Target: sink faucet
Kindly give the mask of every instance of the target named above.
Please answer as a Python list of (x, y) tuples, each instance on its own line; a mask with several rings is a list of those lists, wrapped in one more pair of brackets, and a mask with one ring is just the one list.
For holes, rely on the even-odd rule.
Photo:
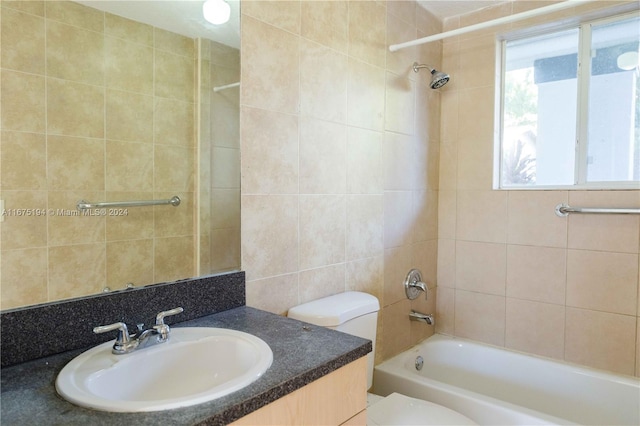
[[(139, 326), (139, 333), (130, 335), (126, 324), (122, 322), (118, 322), (108, 325), (94, 327), (93, 332), (98, 334), (110, 331), (118, 331), (117, 337), (113, 346), (112, 353), (118, 355), (130, 353), (137, 349), (141, 349), (149, 344), (147, 342), (163, 343), (169, 340), (170, 333), (170, 329), (168, 325), (163, 322), (166, 316), (176, 315), (183, 312), (183, 308), (179, 307), (167, 311), (163, 311), (157, 314), (155, 324), (152, 328), (144, 330), (142, 325)], [(153, 336), (157, 337), (154, 339), (149, 339)]]

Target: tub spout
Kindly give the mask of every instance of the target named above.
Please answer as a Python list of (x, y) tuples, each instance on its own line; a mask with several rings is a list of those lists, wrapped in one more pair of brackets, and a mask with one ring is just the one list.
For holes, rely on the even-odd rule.
[(435, 321), (435, 320), (432, 314), (423, 314), (416, 311), (412, 310), (410, 314), (409, 313), (410, 320), (424, 322), (429, 325), (434, 325)]

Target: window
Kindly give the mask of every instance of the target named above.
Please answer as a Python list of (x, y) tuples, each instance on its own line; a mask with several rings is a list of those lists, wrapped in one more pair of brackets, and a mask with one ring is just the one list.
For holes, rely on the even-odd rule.
[(620, 16), (582, 24), (578, 26), (531, 37), (502, 41), (502, 81), (500, 142), (497, 151), (499, 170), (496, 176), (497, 187), (505, 189), (538, 188), (640, 188), (640, 79), (638, 54), (640, 38), (640, 19), (637, 14)]

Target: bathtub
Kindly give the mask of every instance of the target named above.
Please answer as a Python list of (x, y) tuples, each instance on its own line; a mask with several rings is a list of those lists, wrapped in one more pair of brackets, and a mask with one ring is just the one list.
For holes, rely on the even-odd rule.
[[(527, 355), (458, 338), (454, 338), (436, 334), (418, 345), (375, 367), (373, 393), (384, 396), (396, 392), (441, 404), (465, 415), (481, 425), (536, 425), (540, 424), (631, 425), (640, 425), (640, 380), (634, 378)], [(423, 357), (424, 364), (419, 372), (415, 366), (417, 356)]]

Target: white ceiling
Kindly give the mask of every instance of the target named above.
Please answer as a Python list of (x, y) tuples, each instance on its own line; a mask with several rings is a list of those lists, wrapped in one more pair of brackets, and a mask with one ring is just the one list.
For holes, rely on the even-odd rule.
[(442, 20), (442, 19), (465, 14), (472, 12), (504, 2), (504, 0), (418, 0), (418, 4), (419, 4), (438, 18)]
[(221, 25), (214, 25), (206, 21), (202, 14), (202, 5), (205, 0), (76, 0), (76, 2), (107, 12), (193, 38), (200, 37), (210, 39), (232, 47), (239, 48), (240, 44), (239, 23), (239, 8), (240, 0), (227, 0), (231, 7), (231, 17), (228, 23)]

